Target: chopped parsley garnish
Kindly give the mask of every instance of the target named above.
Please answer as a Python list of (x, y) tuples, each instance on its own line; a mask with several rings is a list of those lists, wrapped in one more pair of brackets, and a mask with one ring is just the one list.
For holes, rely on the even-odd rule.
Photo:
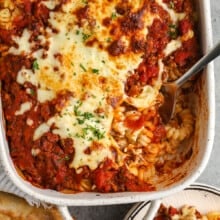
[(94, 116), (92, 113), (88, 112), (84, 112), (81, 116), (82, 116), (86, 119), (88, 120), (95, 117)]
[(64, 160), (68, 161), (69, 160), (70, 160), (69, 154), (68, 156), (67, 154), (64, 158)]
[(65, 161), (66, 161), (70, 160), (70, 156), (69, 155), (65, 155), (65, 157), (61, 157), (59, 160), (60, 162)]
[(90, 112), (83, 112), (79, 110), (79, 109), (82, 104), (82, 102), (79, 102), (78, 104), (74, 106), (74, 113), (77, 117), (77, 120), (79, 124), (83, 124), (85, 121), (86, 120), (90, 120), (90, 119), (95, 117), (94, 114), (93, 114)]
[(99, 115), (99, 119), (100, 118), (104, 119), (106, 117), (103, 115)]
[(71, 38), (67, 35), (69, 35), (68, 31), (66, 34), (65, 32), (65, 36), (66, 36), (69, 41), (70, 39)]
[(78, 100), (77, 105), (74, 106), (74, 112), (76, 116), (80, 116), (81, 115), (81, 111), (80, 113), (79, 109), (82, 104), (82, 103), (83, 102), (79, 101)]
[(82, 0), (83, 5), (84, 4), (88, 4), (88, 1), (86, 0)]
[(111, 15), (111, 19), (116, 19), (117, 17), (117, 13), (115, 12), (114, 11)]
[(92, 69), (92, 72), (96, 74), (98, 74), (99, 73), (99, 69)]
[(92, 126), (88, 126), (88, 128), (99, 141), (100, 139), (104, 138), (104, 134), (106, 133), (101, 131), (97, 128)]
[(78, 123), (78, 124), (82, 124), (86, 121), (85, 120), (80, 118), (76, 118), (76, 119)]
[(75, 35), (77, 35), (81, 34), (80, 33), (79, 29), (78, 31), (77, 29), (75, 33), (77, 34)]
[(106, 40), (107, 43), (108, 41), (108, 43), (112, 41), (112, 40), (109, 36)]
[(37, 61), (38, 60), (34, 60), (32, 67), (34, 70), (39, 70), (39, 65)]
[(34, 89), (30, 89), (30, 95), (34, 96), (35, 94), (35, 90)]
[(83, 112), (83, 113), (77, 109), (74, 109), (74, 112), (77, 117), (78, 118), (76, 118), (79, 124), (83, 124), (86, 120), (90, 120), (90, 119), (95, 117), (92, 113), (88, 112)]
[[(89, 125), (87, 125), (87, 126), (83, 128), (81, 133), (80, 134), (78, 133), (77, 132), (76, 137), (84, 139), (86, 138), (91, 141), (92, 140), (97, 139), (99, 140), (104, 138), (105, 133), (103, 130), (103, 132), (99, 129), (96, 127)], [(90, 136), (92, 135), (93, 137)]]
[(178, 34), (178, 30), (177, 25), (173, 24), (170, 24), (169, 27), (169, 33), (168, 31), (169, 36), (173, 39), (177, 38)]
[(84, 42), (91, 37), (91, 34), (86, 34), (82, 32), (82, 38)]
[[(89, 112), (84, 112), (79, 109), (81, 107), (82, 103), (80, 100), (74, 107), (74, 113), (76, 117), (76, 122), (77, 120), (78, 125), (83, 125), (81, 132), (75, 134), (75, 138), (76, 137), (89, 140), (91, 141), (96, 139), (97, 140), (104, 138), (105, 132), (106, 131), (103, 131), (99, 128), (96, 126), (101, 123), (100, 118), (100, 117), (98, 114), (99, 119), (93, 113)], [(89, 124), (92, 122), (92, 125)]]
[(84, 65), (80, 63), (80, 66), (82, 70), (86, 72), (88, 70), (83, 66)]

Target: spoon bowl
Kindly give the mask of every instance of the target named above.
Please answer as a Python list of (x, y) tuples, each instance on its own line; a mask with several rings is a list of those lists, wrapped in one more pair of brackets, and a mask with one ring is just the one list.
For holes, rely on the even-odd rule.
[(191, 78), (199, 73), (203, 72), (199, 70), (201, 70), (210, 62), (220, 55), (220, 41), (218, 44), (205, 55), (184, 74), (178, 79), (176, 81), (164, 83), (161, 87), (160, 91), (162, 94), (164, 98), (164, 102), (163, 103), (159, 108), (159, 112), (161, 116), (162, 120), (164, 124), (167, 124), (172, 117), (174, 116), (174, 112), (176, 103), (176, 99), (178, 90), (183, 84)]

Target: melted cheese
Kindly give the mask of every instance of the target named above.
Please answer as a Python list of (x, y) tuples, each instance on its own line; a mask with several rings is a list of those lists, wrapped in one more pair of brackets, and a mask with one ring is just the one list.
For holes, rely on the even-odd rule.
[(26, 103), (22, 103), (20, 107), (20, 109), (15, 112), (15, 115), (21, 115), (27, 111), (31, 109), (32, 105), (32, 103), (30, 102), (24, 102)]
[(36, 140), (42, 136), (42, 135), (50, 130), (50, 126), (46, 123), (43, 123), (39, 126), (38, 127), (35, 131), (33, 136), (33, 140)]
[(182, 43), (180, 39), (175, 39), (177, 40), (171, 40), (167, 45), (163, 52), (164, 52), (165, 56), (171, 55), (170, 54), (178, 49), (182, 46)]
[(59, 1), (57, 0), (45, 0), (41, 3), (44, 4), (48, 9), (53, 10), (59, 3)]
[(156, 1), (162, 8), (168, 12), (170, 16), (172, 21), (175, 23), (179, 20), (181, 20), (185, 17), (185, 13), (178, 13), (173, 10), (174, 9), (169, 8), (167, 4), (162, 1), (164, 0), (156, 0)]
[(12, 47), (9, 49), (9, 53), (15, 54), (16, 55), (25, 54), (29, 54), (33, 51), (31, 51), (32, 46), (30, 42), (29, 42), (31, 34), (28, 30), (25, 29), (23, 32), (21, 37), (15, 36), (13, 38), (14, 42), (18, 45), (18, 48)]
[(136, 97), (126, 97), (125, 100), (126, 102), (135, 107), (139, 109), (142, 109), (147, 108), (154, 105), (156, 103), (158, 95), (159, 95), (159, 90), (161, 86), (162, 82), (162, 74), (164, 69), (164, 65), (161, 59), (158, 61), (159, 71), (158, 77), (153, 86), (148, 85), (144, 86), (143, 91)]
[(32, 119), (28, 118), (26, 121), (26, 123), (28, 126), (32, 126), (34, 122)]
[(37, 95), (38, 101), (41, 103), (45, 103), (43, 102), (49, 101), (55, 98), (56, 96), (54, 92), (54, 91), (51, 90), (39, 89), (37, 91)]
[(192, 30), (190, 30), (181, 37), (182, 41), (186, 41), (194, 37), (194, 31)]
[[(83, 164), (87, 164), (91, 169), (95, 169), (100, 162), (107, 156), (111, 158), (111, 153), (108, 147), (112, 145), (109, 139), (110, 132), (112, 120), (112, 114), (110, 109), (105, 109), (104, 114), (99, 115), (93, 112), (100, 101), (101, 101), (102, 97), (95, 97), (91, 96), (84, 103), (83, 101), (78, 110), (80, 114), (86, 114), (91, 116), (89, 117), (77, 116), (73, 110), (73, 106), (77, 107), (79, 104), (76, 99), (71, 99), (67, 106), (63, 110), (60, 116), (56, 116), (54, 119), (56, 122), (57, 129), (54, 129), (53, 132), (60, 135), (62, 138), (72, 137), (74, 138), (75, 156), (70, 166), (77, 168), (83, 165)], [(83, 152), (91, 145), (91, 141), (99, 142), (100, 147), (96, 150), (91, 153), (97, 156), (92, 159), (92, 155), (87, 155)], [(102, 103), (103, 107), (107, 104), (106, 103)], [(82, 119), (82, 122), (78, 121)]]
[[(25, 29), (20, 37), (12, 37), (17, 46), (9, 48), (9, 53), (17, 55), (25, 55), (35, 60), (37, 67), (32, 70), (23, 68), (17, 73), (17, 83), (22, 84), (28, 82), (37, 87), (37, 100), (42, 103), (54, 99), (59, 92), (68, 90), (73, 94), (63, 106), (60, 112), (56, 114), (47, 121), (39, 125), (34, 133), (33, 140), (37, 140), (44, 134), (49, 131), (59, 135), (62, 138), (72, 138), (74, 142), (75, 155), (70, 164), (71, 167), (78, 169), (85, 164), (94, 170), (106, 157), (114, 159), (111, 147), (118, 147), (116, 142), (110, 134), (113, 119), (114, 111), (113, 107), (108, 103), (108, 98), (119, 98), (139, 109), (147, 108), (155, 104), (158, 96), (161, 85), (161, 78), (163, 70), (163, 64), (161, 60), (158, 61), (159, 71), (158, 78), (152, 86), (147, 85), (143, 88), (143, 92), (137, 97), (129, 97), (124, 93), (125, 85), (128, 75), (133, 72), (143, 60), (144, 51), (132, 52), (131, 47), (131, 36), (123, 31), (116, 29), (119, 33), (116, 38), (111, 30), (122, 16), (116, 13), (115, 7), (120, 1), (106, 1), (104, 5), (102, 0), (97, 0), (85, 2), (73, 0), (63, 4), (60, 11), (51, 11), (49, 20), (48, 21), (50, 25), (45, 29), (43, 34), (38, 36), (38, 44), (47, 45), (48, 49), (39, 49), (32, 52), (32, 48), (36, 48), (36, 42), (30, 40), (31, 34), (29, 30)], [(151, 14), (150, 10), (145, 9), (142, 16), (143, 28), (137, 28), (132, 35), (138, 36), (138, 39), (146, 39), (148, 32), (148, 28), (159, 15)], [(118, 37), (124, 46), (125, 52), (115, 56), (110, 55), (108, 48), (112, 41), (118, 39)], [(175, 12), (167, 7), (167, 5), (161, 0), (155, 1), (170, 14), (172, 20), (175, 22), (183, 18), (184, 14)], [(89, 7), (88, 18), (83, 20), (81, 26), (76, 15), (78, 9), (85, 7), (85, 3)], [(167, 46), (164, 52), (167, 56), (180, 46), (179, 41), (171, 41)], [(52, 10), (58, 5), (59, 1), (45, 0), (40, 4), (44, 4), (48, 9)], [(142, 5), (144, 1), (129, 1), (133, 12), (136, 12)], [(16, 112), (16, 115), (22, 114), (31, 108), (30, 103), (23, 103), (20, 110)], [(107, 17), (111, 18), (112, 14), (116, 14), (116, 18), (111, 20), (111, 26), (103, 25), (103, 19)], [(86, 155), (85, 151), (91, 147), (91, 153)], [(27, 121), (28, 126), (32, 125), (32, 121)], [(140, 131), (137, 131), (136, 139)], [(94, 43), (89, 44), (90, 41)]]
[(134, 106), (140, 109), (141, 108), (146, 108), (154, 104), (152, 103), (155, 102), (156, 98), (159, 93), (158, 90), (153, 88), (152, 86), (146, 85), (143, 90), (141, 94), (136, 97), (127, 97), (127, 102), (133, 106)]
[[(78, 168), (83, 165), (88, 165), (91, 169), (95, 169), (100, 162), (106, 157), (112, 158), (111, 152), (108, 147), (112, 145), (110, 137), (110, 132), (113, 115), (111, 109), (105, 107), (107, 103), (104, 102), (100, 103), (104, 97), (100, 96), (96, 96), (101, 93), (93, 91), (96, 95), (95, 97), (92, 93), (89, 98), (84, 102), (79, 102), (79, 100), (72, 98), (67, 104), (60, 114), (50, 118), (47, 122), (42, 124), (35, 130), (34, 137), (35, 140), (45, 133), (49, 131), (51, 125), (54, 123), (56, 124), (56, 128), (52, 130), (53, 133), (59, 135), (63, 138), (74, 138), (75, 156), (70, 166), (76, 168)], [(92, 141), (98, 143), (98, 148), (88, 155), (83, 152), (90, 146)], [(106, 110), (101, 114), (97, 114), (94, 112), (98, 105)]]
[(38, 81), (35, 74), (34, 74), (32, 70), (23, 68), (18, 72), (17, 77), (17, 82), (20, 84), (24, 84), (26, 82), (30, 82), (32, 84), (36, 86), (38, 85)]

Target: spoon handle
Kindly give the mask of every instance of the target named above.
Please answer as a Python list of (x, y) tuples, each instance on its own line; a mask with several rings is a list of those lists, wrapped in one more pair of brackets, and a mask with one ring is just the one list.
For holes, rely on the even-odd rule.
[(148, 209), (146, 214), (145, 215), (142, 220), (153, 220), (156, 215), (157, 212), (161, 204), (161, 200), (159, 199), (157, 200), (155, 200), (151, 201), (149, 209)]
[(178, 79), (175, 82), (178, 87), (182, 86), (188, 79), (196, 75), (201, 70), (210, 62), (218, 56), (220, 55), (220, 41), (213, 49), (204, 56), (195, 64), (183, 75)]

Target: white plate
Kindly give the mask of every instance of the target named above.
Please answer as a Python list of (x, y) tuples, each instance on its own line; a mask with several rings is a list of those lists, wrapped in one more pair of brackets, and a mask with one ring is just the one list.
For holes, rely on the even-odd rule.
[[(220, 189), (219, 189), (215, 187), (203, 184), (197, 183), (196, 183), (186, 188), (186, 189), (166, 198), (162, 199), (162, 203), (166, 206), (170, 206), (170, 205), (174, 207), (179, 208), (184, 205), (190, 205), (194, 206), (202, 213), (206, 213), (210, 211), (220, 211)], [(142, 220), (147, 211), (150, 205), (151, 201), (147, 201), (145, 202), (139, 203), (133, 206), (127, 214), (124, 219), (125, 220)]]

